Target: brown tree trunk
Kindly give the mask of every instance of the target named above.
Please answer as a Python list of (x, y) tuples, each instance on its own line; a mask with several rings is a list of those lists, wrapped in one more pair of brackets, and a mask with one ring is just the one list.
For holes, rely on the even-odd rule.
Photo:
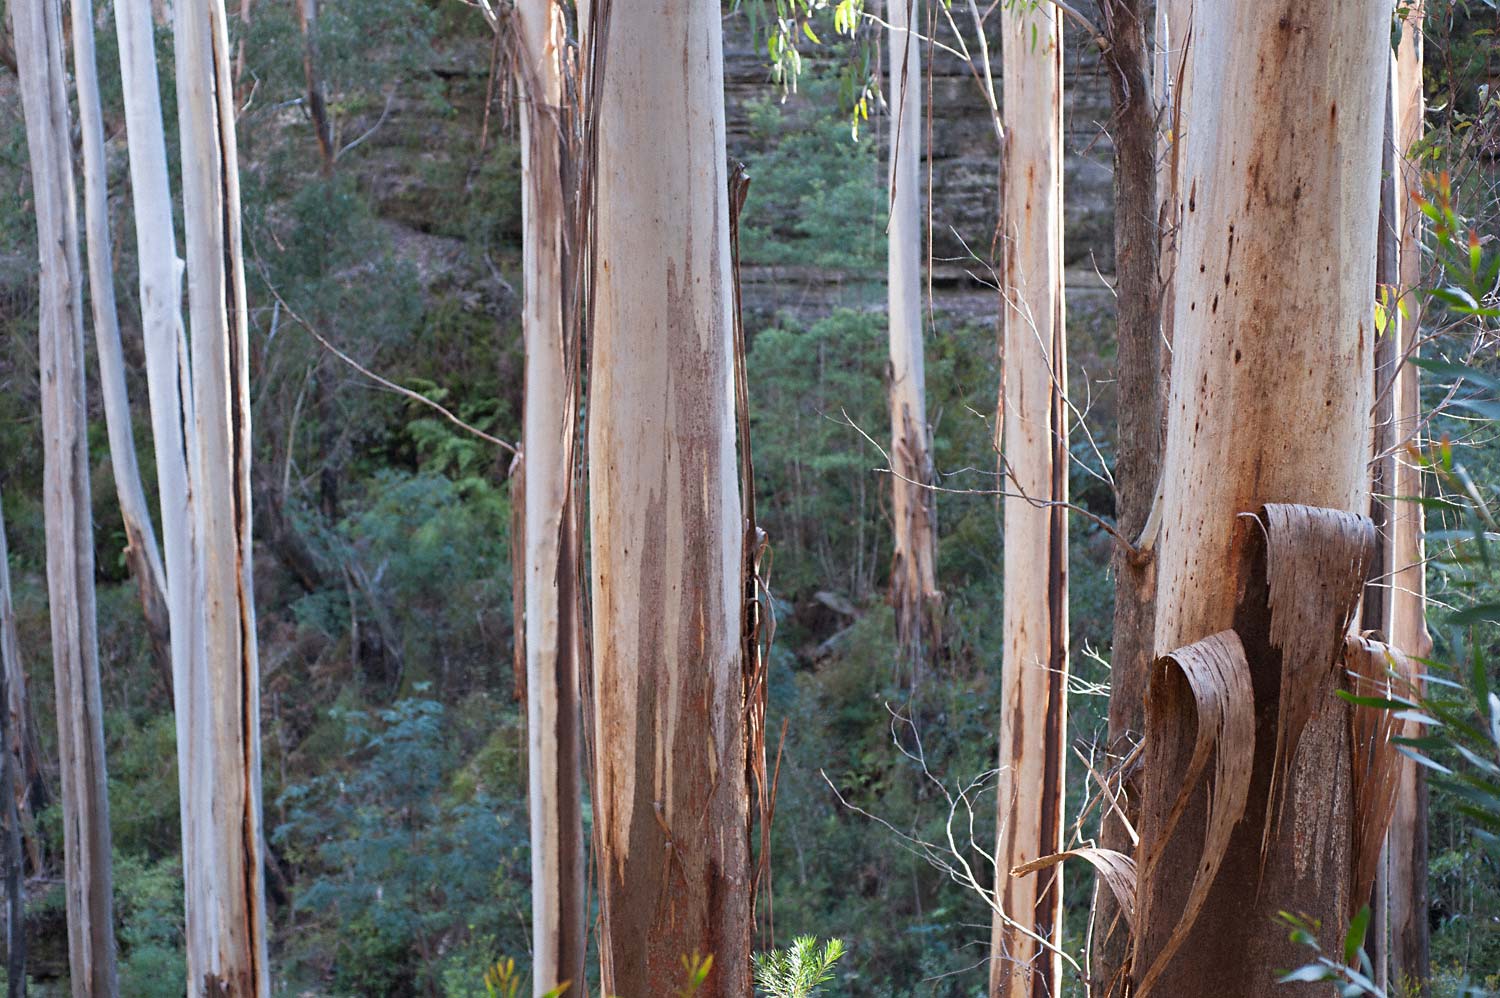
[[(1426, 776), (1423, 767), (1406, 762), (1388, 842), (1389, 868), (1388, 888), (1391, 977), (1396, 986), (1414, 994), (1425, 987), (1429, 969)], [(1408, 155), (1424, 133), (1422, 33), (1423, 5), (1414, 4), (1403, 26), (1395, 69), (1397, 211), (1400, 229), (1398, 294), (1406, 307), (1406, 316), (1393, 315), (1400, 331), (1398, 354), (1415, 357), (1421, 333), (1423, 266), (1421, 250), (1422, 216), (1414, 200), (1421, 191), (1420, 167)], [(1427, 629), (1423, 508), (1419, 503), (1397, 499), (1392, 515), (1391, 643), (1413, 657), (1429, 657), (1432, 643)], [(1417, 435), (1422, 416), (1419, 369), (1408, 363), (1400, 366), (1394, 387), (1394, 494), (1399, 497), (1422, 496), (1424, 489), (1420, 464), (1410, 448), (1421, 445)]]
[(598, 108), (597, 256), (589, 414), (596, 772), (593, 786), (602, 918), (602, 984), (606, 994), (669, 995), (684, 985), (684, 956), (713, 954), (713, 968), (700, 994), (707, 998), (750, 994), (750, 875), (740, 635), (743, 526), (737, 482), (732, 386), (730, 259), (720, 5), (714, 0), (615, 0), (603, 46)]
[[(1117, 526), (1127, 538), (1138, 538), (1147, 524), (1159, 473), (1163, 435), (1164, 355), (1161, 322), (1161, 302), (1156, 103), (1153, 99), (1143, 0), (1107, 0), (1100, 7), (1108, 47), (1106, 57), (1113, 107), (1117, 345), (1116, 365), (1117, 459), (1114, 472)], [(1140, 741), (1153, 638), (1156, 576), (1151, 549), (1135, 554), (1118, 547), (1114, 555), (1115, 601), (1111, 654), (1108, 752), (1116, 767)], [(1121, 971), (1129, 948), (1128, 930), (1112, 892), (1100, 881), (1095, 892), (1092, 994), (1100, 998), (1120, 993), (1124, 980)], [(1111, 807), (1105, 807), (1101, 819), (1101, 846), (1128, 854), (1133, 846), (1130, 831)], [(1137, 790), (1133, 773), (1121, 772), (1120, 806), (1133, 825)]]
[(566, 24), (559, 0), (522, 0), (515, 8), (518, 48), (516, 64), (523, 172), (525, 306), (523, 316), (526, 357), (523, 445), (523, 563), (514, 567), (524, 594), (524, 652), (528, 727), (533, 925), (533, 990), (538, 998), (567, 983), (570, 993), (583, 990), (586, 952), (585, 883), (582, 812), (579, 652), (582, 647), (575, 481), (576, 370), (566, 337), (564, 272), (563, 71)]
[[(1376, 220), (1379, 188), (1380, 102), (1384, 86), (1388, 11), (1374, 0), (1351, 3), (1277, 1), (1270, 5), (1202, 5), (1194, 15), (1192, 46), (1215, 57), (1190, 60), (1193, 125), (1184, 135), (1182, 187), (1186, 201), (1177, 276), (1155, 637), (1157, 650), (1174, 650), (1234, 627), (1241, 632), (1253, 681), (1256, 729), (1249, 808), (1236, 826), (1200, 915), (1183, 918), (1190, 871), (1204, 858), (1204, 787), (1189, 787), (1192, 802), (1175, 826), (1167, 819), (1184, 774), (1169, 765), (1147, 773), (1142, 808), (1138, 931), (1132, 970), (1144, 993), (1263, 995), (1315, 994), (1319, 985), (1275, 985), (1273, 968), (1297, 966), (1307, 955), (1273, 919), (1280, 909), (1319, 918), (1326, 951), (1338, 952), (1349, 911), (1353, 811), (1348, 709), (1333, 696), (1342, 648), (1340, 602), (1331, 599), (1353, 556), (1314, 547), (1298, 564), (1261, 567), (1248, 554), (1262, 536), (1240, 519), (1269, 503), (1295, 503), (1341, 511), (1363, 511), (1366, 498)], [(1299, 603), (1276, 602), (1275, 572), (1289, 572)], [(1272, 576), (1270, 624), (1265, 619), (1267, 572)], [(1171, 738), (1172, 731), (1147, 729), (1147, 740)]]
[(71, 985), (74, 998), (112, 998), (118, 992), (112, 898), (112, 864), (95, 607), (93, 537), (85, 402), (82, 287), (60, 4), (55, 0), (26, 0), (12, 8), (38, 230), (40, 303), (39, 326), (49, 607), (51, 619), (64, 834), (64, 871)]
[(1011, 877), (1012, 868), (1062, 850), (1068, 664), (1066, 355), (1062, 271), (1062, 32), (1057, 8), (1045, 3), (1026, 13), (1006, 11), (1002, 31), (1004, 110), (1007, 129), (1003, 177), (1004, 276), (1002, 421), (1004, 482), (1004, 625), (998, 779), (997, 908), (993, 918), (989, 989), (994, 998), (1057, 995), (1061, 979), (1061, 959), (1054, 948), (1061, 943), (1062, 889), (1060, 865), (1023, 877)]
[(327, 109), (325, 85), (322, 78), (317, 37), (317, 0), (296, 0), (300, 31), (303, 37), (303, 63), (307, 108), (320, 152), (320, 173), (326, 178), (333, 176), (335, 159), (334, 139)]

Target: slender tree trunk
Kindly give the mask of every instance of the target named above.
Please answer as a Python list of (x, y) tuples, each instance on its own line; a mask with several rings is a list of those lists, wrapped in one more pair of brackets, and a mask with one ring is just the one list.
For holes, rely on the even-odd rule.
[[(1388, 840), (1389, 876), (1390, 965), (1393, 982), (1409, 990), (1424, 987), (1428, 976), (1427, 801), (1424, 768), (1407, 762), (1403, 767), (1395, 814)], [(1418, 3), (1403, 26), (1396, 62), (1395, 89), (1397, 140), (1397, 213), (1400, 226), (1399, 291), (1407, 315), (1393, 315), (1400, 331), (1398, 354), (1415, 356), (1421, 331), (1423, 264), (1421, 253), (1422, 216), (1413, 199), (1421, 190), (1420, 167), (1409, 159), (1409, 152), (1424, 132), (1422, 6)], [(1411, 656), (1427, 658), (1433, 645), (1427, 629), (1423, 508), (1419, 503), (1397, 499), (1392, 514), (1393, 575), (1392, 579), (1390, 641)], [(1394, 401), (1396, 451), (1393, 493), (1400, 498), (1423, 495), (1423, 477), (1417, 459), (1404, 447), (1416, 445), (1421, 416), (1420, 370), (1408, 362), (1395, 374)]]
[(740, 636), (743, 524), (737, 485), (732, 386), (730, 258), (720, 5), (714, 0), (616, 0), (610, 16), (598, 115), (597, 266), (589, 424), (595, 713), (598, 767), (593, 785), (602, 916), (602, 986), (609, 995), (664, 995), (683, 987), (683, 956), (713, 954), (713, 970), (700, 994), (708, 998), (750, 993), (750, 875)]
[[(1297, 966), (1307, 956), (1273, 920), (1278, 909), (1320, 918), (1325, 950), (1337, 953), (1349, 909), (1353, 811), (1348, 708), (1333, 697), (1339, 663), (1305, 644), (1326, 632), (1339, 638), (1344, 621), (1316, 619), (1302, 630), (1237, 615), (1244, 587), (1265, 584), (1239, 566), (1258, 532), (1239, 518), (1275, 501), (1362, 512), (1366, 496), (1376, 218), (1388, 9), (1377, 0), (1350, 3), (1277, 1), (1268, 5), (1200, 5), (1194, 16), (1192, 46), (1215, 57), (1189, 61), (1192, 125), (1183, 137), (1185, 211), (1180, 244), (1164, 479), (1156, 648), (1166, 652), (1235, 627), (1243, 633), (1254, 690), (1256, 734), (1248, 800), (1198, 918), (1182, 918), (1193, 870), (1204, 856), (1205, 789), (1197, 787), (1175, 827), (1167, 815), (1183, 786), (1183, 773), (1167, 766), (1146, 774), (1134, 972), (1138, 980), (1157, 971), (1153, 995), (1318, 993), (1319, 984), (1276, 986), (1271, 968)], [(1297, 584), (1299, 595), (1320, 596), (1349, 562), (1333, 555)], [(1169, 731), (1147, 730), (1147, 740), (1172, 737)]]
[(16, 716), (3, 707), (10, 703), (10, 686), (16, 676), (23, 676), (10, 592), (8, 557), (3, 509), (0, 509), (0, 667), (0, 745), (0, 813), (3, 817), (5, 890), (6, 894), (7, 960), (8, 995), (12, 998), (25, 995), (25, 855), (23, 847), (22, 819), (25, 802), (24, 774), (19, 755), (11, 746), (21, 744), (16, 737)]
[[(1376, 298), (1387, 310), (1385, 328), (1377, 331), (1373, 351), (1372, 409), (1370, 472), (1369, 518), (1375, 528), (1376, 548), (1362, 597), (1361, 629), (1381, 634), (1383, 640), (1390, 640), (1393, 608), (1392, 586), (1395, 575), (1394, 525), (1395, 447), (1396, 416), (1393, 380), (1400, 369), (1400, 321), (1394, 301), (1386, 297), (1399, 283), (1400, 218), (1397, 202), (1396, 109), (1394, 100), (1395, 60), (1392, 56), (1382, 103), (1382, 125), (1380, 205), (1377, 225)], [(1374, 982), (1384, 991), (1388, 988), (1389, 880), (1389, 856), (1384, 851), (1377, 863), (1366, 949), (1372, 964)]]
[(194, 406), (188, 472), (194, 514), (196, 582), (201, 586), (203, 659), (192, 668), (189, 715), (191, 757), (183, 757), (189, 789), (184, 805), (198, 853), (185, 859), (203, 879), (199, 896), (189, 895), (188, 947), (195, 955), (189, 994), (225, 994), (239, 998), (269, 996), (261, 830), (259, 683), (252, 581), (248, 329), (241, 243), (237, 154), (226, 16), (223, 0), (176, 4), (174, 31), (179, 107), (191, 339), (191, 390)]
[(188, 987), (196, 995), (215, 959), (205, 949), (211, 942), (209, 902), (216, 873), (210, 844), (212, 777), (206, 753), (209, 693), (201, 579), (196, 551), (196, 508), (188, 483), (188, 456), (197, 452), (193, 398), (181, 304), (183, 265), (177, 254), (156, 54), (151, 0), (117, 0), (115, 10), (133, 199), (148, 390), (164, 547), (171, 646), (184, 875)]
[(1003, 166), (1004, 273), (1005, 305), (1002, 322), (1003, 382), (1000, 396), (1004, 477), (1004, 630), (999, 741), (997, 888), (998, 911), (993, 920), (989, 991), (996, 998), (1056, 996), (1061, 981), (1061, 956), (1039, 945), (1031, 933), (1056, 946), (1061, 943), (1062, 889), (1060, 866), (1022, 877), (1011, 877), (1012, 868), (1062, 849), (1066, 738), (1066, 680), (1068, 665), (1066, 356), (1062, 262), (1062, 32), (1057, 7), (1044, 3), (1024, 14), (1007, 11), (1002, 28), (1003, 97), (1007, 134)]
[[(1107, 0), (1100, 7), (1109, 47), (1106, 56), (1113, 106), (1117, 344), (1116, 367), (1118, 450), (1115, 472), (1117, 525), (1132, 540), (1142, 535), (1157, 486), (1163, 438), (1164, 356), (1161, 322), (1160, 252), (1162, 239), (1158, 210), (1158, 128), (1146, 28), (1147, 4), (1142, 0)], [(1116, 763), (1129, 757), (1141, 737), (1153, 636), (1156, 578), (1154, 559), (1149, 549), (1137, 554), (1118, 547), (1114, 555), (1115, 593), (1109, 708), (1109, 753)], [(1092, 993), (1098, 998), (1120, 994), (1125, 980), (1120, 972), (1129, 949), (1128, 929), (1112, 892), (1100, 880), (1096, 887)], [(1129, 829), (1112, 808), (1105, 808), (1101, 821), (1101, 846), (1128, 854), (1132, 846)], [(1121, 773), (1121, 808), (1134, 826), (1137, 789), (1132, 772)]]
[(297, 10), (303, 42), (303, 63), (307, 108), (319, 148), (321, 173), (325, 178), (333, 176), (335, 153), (332, 129), (327, 110), (325, 86), (321, 74), (317, 30), (317, 0), (297, 0)]
[(1186, 136), (1191, 132), (1191, 78), (1188, 68), (1197, 45), (1194, 31), (1197, 0), (1158, 0), (1155, 5), (1155, 44), (1153, 89), (1159, 111), (1157, 141), (1160, 254), (1159, 267), (1161, 288), (1160, 317), (1163, 346), (1163, 381), (1170, 372), (1178, 250), (1185, 210), (1181, 180)]
[(922, 138), (922, 81), (919, 0), (889, 0), (889, 62), (891, 122), (889, 163), (888, 282), (889, 310), (889, 400), (892, 429), (894, 559), (891, 581), (899, 644), (907, 651), (915, 680), (927, 652), (940, 641), (941, 597), (936, 584), (936, 517), (930, 439), (926, 415), (921, 286), (922, 201), (919, 174)]
[(97, 644), (93, 540), (85, 400), (81, 264), (79, 255), (60, 4), (54, 0), (28, 0), (12, 8), (37, 220), (40, 266), (40, 340), (48, 590), (51, 619), (65, 848), (64, 869), (71, 984), (75, 998), (112, 998), (117, 992), (116, 953), (113, 925), (111, 846)]
[(16, 775), (12, 787), (28, 861), (33, 871), (42, 872), (44, 864), (39, 835), (36, 830), (35, 815), (49, 803), (42, 756), (28, 690), (29, 684), (22, 658), (13, 602), (3, 512), (0, 508), (0, 665), (4, 672), (5, 693), (0, 708), (6, 715), (6, 736), (0, 743), (8, 752)]
[(563, 137), (561, 114), (566, 23), (558, 0), (522, 0), (515, 9), (518, 50), (516, 62), (523, 172), (523, 194), (526, 372), (524, 411), (524, 639), (528, 724), (533, 920), (533, 989), (537, 998), (567, 982), (571, 992), (583, 991), (585, 964), (585, 856), (583, 851), (579, 671), (581, 611), (576, 585), (579, 569), (573, 482), (576, 384), (565, 332)]
[(71, 13), (74, 71), (77, 90), (82, 147), (84, 208), (90, 296), (113, 473), (126, 536), (126, 558), (138, 587), (154, 652), (165, 677), (170, 682), (170, 642), (165, 573), (137, 461), (116, 304), (109, 228), (107, 174), (93, 22), (93, 6), (90, 0), (72, 0)]

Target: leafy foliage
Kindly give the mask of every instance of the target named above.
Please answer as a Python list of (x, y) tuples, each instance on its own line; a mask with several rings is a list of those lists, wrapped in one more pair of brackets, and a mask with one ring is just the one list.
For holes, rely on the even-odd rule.
[(785, 950), (774, 950), (755, 956), (755, 977), (757, 985), (771, 998), (811, 998), (822, 993), (822, 986), (833, 979), (833, 966), (844, 955), (844, 943), (838, 939), (829, 939), (820, 950), (814, 936), (799, 936)]

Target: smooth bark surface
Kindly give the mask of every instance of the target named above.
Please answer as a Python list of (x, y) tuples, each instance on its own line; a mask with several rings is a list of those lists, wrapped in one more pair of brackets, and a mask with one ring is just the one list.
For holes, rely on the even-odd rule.
[(222, 0), (175, 4), (175, 41), (191, 330), (190, 358), (194, 419), (187, 467), (194, 514), (196, 576), (203, 605), (201, 666), (195, 665), (189, 678), (190, 754), (179, 756), (189, 772), (184, 810), (198, 851), (184, 859), (202, 879), (188, 894), (189, 994), (227, 994), (236, 997), (269, 996), (261, 830), (259, 685), (251, 566), (250, 451), (247, 313), (242, 260), (237, 156), (226, 16)]
[(1061, 865), (1016, 878), (1010, 875), (1015, 867), (1062, 850), (1066, 737), (1066, 677), (1068, 669), (1066, 363), (1062, 261), (1062, 33), (1058, 10), (1046, 3), (1024, 13), (1007, 11), (1002, 23), (1003, 100), (1007, 130), (1002, 215), (1005, 227), (1001, 413), (1003, 422), (1004, 624), (998, 776), (997, 911), (993, 920), (989, 990), (994, 998), (1057, 995), (1061, 976), (1061, 956), (1037, 943), (1035, 935), (1057, 946), (1061, 940)]
[(183, 264), (177, 254), (154, 36), (151, 0), (119, 0), (114, 7), (117, 32), (137, 248), (139, 287), (151, 422), (164, 546), (178, 758), (179, 801), (183, 850), (188, 982), (197, 988), (214, 961), (205, 949), (212, 942), (208, 899), (215, 873), (209, 842), (212, 784), (201, 749), (206, 740), (208, 676), (196, 542), (195, 509), (188, 482), (189, 453), (196, 451), (191, 383), (187, 371), (187, 347), (181, 307)]
[(11, 9), (30, 158), (39, 250), (39, 331), (44, 460), (44, 508), (64, 837), (64, 873), (71, 986), (75, 998), (110, 998), (118, 993), (112, 898), (112, 862), (97, 641), (93, 540), (85, 400), (81, 262), (79, 252), (60, 4), (55, 0), (26, 0)]
[[(1216, 58), (1193, 58), (1187, 68), (1193, 122), (1183, 137), (1184, 219), (1180, 239), (1164, 479), (1156, 648), (1169, 651), (1232, 627), (1265, 625), (1235, 618), (1245, 584), (1247, 531), (1238, 518), (1276, 501), (1343, 511), (1363, 511), (1366, 496), (1375, 246), (1388, 10), (1376, 0), (1340, 4), (1280, 1), (1269, 5), (1203, 5), (1194, 14), (1192, 46)], [(1254, 634), (1245, 638), (1257, 695), (1256, 787), (1203, 910), (1157, 983), (1154, 993), (1268, 995), (1317, 991), (1317, 984), (1277, 986), (1267, 968), (1297, 966), (1305, 957), (1273, 920), (1278, 910), (1299, 911), (1321, 920), (1328, 951), (1340, 945), (1348, 904), (1352, 810), (1347, 708), (1332, 698), (1336, 664), (1281, 646), (1290, 670), (1284, 682), (1279, 663), (1252, 649), (1265, 643)], [(1154, 963), (1179, 922), (1183, 877), (1202, 853), (1202, 787), (1169, 841), (1149, 806), (1143, 818), (1141, 854), (1161, 861), (1142, 866), (1141, 931), (1132, 958), (1137, 976)], [(1267, 834), (1257, 818), (1270, 806), (1261, 794), (1269, 781), (1285, 804)], [(1176, 794), (1172, 773), (1147, 774), (1163, 794)], [(1283, 705), (1277, 690), (1306, 689), (1310, 696)], [(1293, 714), (1312, 713), (1304, 730)]]
[[(1408, 154), (1424, 133), (1422, 6), (1417, 4), (1404, 24), (1397, 52), (1395, 77), (1397, 213), (1400, 231), (1398, 292), (1407, 314), (1393, 316), (1399, 327), (1399, 356), (1417, 356), (1423, 301), (1420, 292), (1424, 271), (1421, 248), (1422, 216), (1414, 200), (1421, 191), (1420, 167)], [(1426, 982), (1429, 969), (1426, 776), (1424, 768), (1406, 761), (1388, 841), (1390, 956), (1391, 979), (1400, 987)], [(1391, 582), (1390, 642), (1413, 657), (1429, 657), (1432, 643), (1426, 624), (1425, 550), (1422, 506), (1399, 498), (1393, 506), (1391, 530), (1394, 571)], [(1422, 418), (1419, 368), (1405, 362), (1394, 375), (1394, 496), (1413, 497), (1424, 495), (1423, 478), (1417, 458), (1410, 448), (1421, 446), (1417, 436)]]
[(103, 403), (114, 479), (126, 538), (125, 556), (138, 588), (154, 651), (164, 671), (170, 679), (170, 641), (165, 572), (142, 483), (135, 447), (115, 295), (108, 209), (107, 167), (94, 36), (93, 5), (89, 0), (72, 0), (71, 9), (73, 56), (81, 138), (89, 295), (96, 343)]
[(598, 115), (597, 265), (589, 424), (596, 769), (593, 788), (602, 917), (602, 986), (609, 995), (665, 995), (683, 986), (683, 956), (713, 954), (713, 970), (700, 994), (712, 998), (750, 993), (749, 851), (740, 636), (742, 519), (737, 481), (732, 385), (730, 257), (720, 5), (710, 0), (618, 0), (610, 16)]
[(564, 19), (558, 0), (523, 0), (515, 8), (522, 171), (526, 370), (524, 409), (524, 641), (528, 726), (533, 939), (533, 991), (538, 997), (567, 982), (571, 991), (582, 991), (585, 959), (585, 856), (583, 848), (579, 682), (581, 607), (578, 597), (578, 544), (573, 483), (576, 384), (565, 336), (563, 136), (562, 126)]
[(889, 207), (888, 240), (889, 403), (891, 419), (892, 505), (894, 551), (891, 598), (895, 608), (898, 640), (910, 656), (914, 675), (919, 673), (924, 654), (940, 639), (941, 597), (936, 584), (936, 514), (930, 436), (927, 424), (921, 287), (922, 209), (920, 174), (922, 140), (922, 67), (918, 0), (889, 0), (889, 97), (891, 112), (888, 182)]

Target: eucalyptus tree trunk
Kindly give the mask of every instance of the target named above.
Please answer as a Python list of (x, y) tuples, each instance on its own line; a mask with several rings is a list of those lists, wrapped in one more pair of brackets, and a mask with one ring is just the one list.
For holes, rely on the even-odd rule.
[(211, 923), (216, 872), (211, 833), (213, 778), (207, 753), (209, 676), (204, 635), (203, 581), (198, 569), (196, 507), (189, 485), (189, 460), (197, 451), (193, 398), (181, 304), (183, 264), (177, 253), (154, 33), (154, 7), (151, 0), (117, 0), (115, 10), (133, 202), (148, 390), (164, 547), (171, 646), (185, 896), (188, 990), (198, 996), (215, 961)]
[[(1147, 524), (1160, 471), (1166, 379), (1162, 329), (1160, 264), (1162, 237), (1158, 202), (1159, 127), (1146, 29), (1150, 6), (1143, 0), (1106, 0), (1100, 6), (1102, 30), (1109, 44), (1105, 56), (1113, 107), (1117, 345), (1115, 368), (1117, 419), (1117, 458), (1114, 472), (1117, 527), (1127, 538), (1138, 539)], [(1156, 565), (1149, 549), (1132, 551), (1118, 544), (1114, 553), (1115, 599), (1110, 660), (1109, 751), (1112, 765), (1119, 766), (1140, 740), (1152, 649), (1156, 585)], [(1120, 972), (1129, 949), (1128, 928), (1114, 896), (1101, 879), (1095, 887), (1091, 993), (1097, 998), (1120, 994), (1125, 979)], [(1128, 768), (1121, 773), (1119, 811), (1102, 807), (1100, 845), (1128, 854), (1131, 848), (1130, 832), (1120, 814), (1134, 824), (1137, 789)]]
[[(1421, 252), (1422, 218), (1414, 197), (1421, 192), (1420, 168), (1408, 154), (1424, 133), (1422, 4), (1415, 4), (1404, 26), (1396, 55), (1394, 96), (1396, 112), (1396, 212), (1400, 230), (1398, 291), (1407, 313), (1391, 315), (1399, 332), (1397, 351), (1399, 357), (1417, 356), (1421, 331), (1423, 268)], [(1427, 803), (1425, 769), (1408, 761), (1403, 767), (1388, 843), (1390, 949), (1389, 960), (1393, 982), (1402, 987), (1422, 987), (1428, 978)], [(1391, 534), (1394, 568), (1391, 584), (1390, 641), (1410, 656), (1428, 658), (1433, 644), (1427, 629), (1423, 506), (1397, 498), (1392, 513)], [(1420, 497), (1424, 490), (1420, 465), (1407, 447), (1416, 445), (1422, 417), (1419, 368), (1405, 362), (1394, 374), (1394, 496)]]
[(92, 3), (88, 0), (72, 0), (71, 9), (74, 73), (77, 90), (82, 151), (84, 208), (90, 297), (99, 364), (101, 388), (114, 478), (127, 542), (125, 554), (138, 587), (155, 655), (170, 680), (170, 640), (165, 573), (142, 482), (135, 447), (115, 295), (108, 211), (107, 169), (95, 45)]
[[(1307, 955), (1273, 919), (1281, 909), (1321, 919), (1324, 951), (1337, 952), (1351, 908), (1353, 806), (1348, 707), (1332, 695), (1341, 674), (1335, 651), (1306, 643), (1330, 633), (1342, 652), (1344, 619), (1308, 617), (1304, 628), (1285, 624), (1324, 605), (1330, 576), (1349, 572), (1349, 559), (1334, 552), (1291, 579), (1267, 626), (1263, 613), (1244, 616), (1245, 587), (1266, 585), (1244, 564), (1262, 534), (1241, 517), (1273, 502), (1322, 507), (1325, 521), (1348, 524), (1366, 500), (1376, 222), (1389, 9), (1379, 0), (1344, 3), (1281, 0), (1269, 5), (1200, 5), (1193, 16), (1192, 47), (1203, 56), (1188, 63), (1193, 122), (1182, 138), (1184, 213), (1177, 278), (1159, 562), (1156, 649), (1167, 652), (1233, 629), (1244, 637), (1256, 732), (1244, 775), (1248, 793), (1197, 918), (1183, 918), (1185, 899), (1197, 878), (1183, 875), (1211, 857), (1205, 834), (1206, 787), (1184, 787), (1182, 771), (1167, 766), (1147, 773), (1143, 807), (1134, 971), (1142, 995), (1318, 993), (1319, 984), (1276, 985), (1270, 968), (1298, 966)], [(1174, 823), (1169, 804), (1183, 792), (1187, 808)], [(1147, 744), (1174, 733), (1147, 728)], [(1304, 565), (1324, 549), (1304, 548)]]
[(1007, 11), (1002, 28), (1004, 111), (1007, 130), (1003, 176), (1004, 263), (1003, 370), (1000, 406), (1004, 476), (1004, 630), (999, 737), (997, 911), (993, 920), (989, 989), (993, 998), (1056, 995), (1062, 978), (1059, 953), (1037, 942), (1061, 943), (1062, 883), (1058, 865), (1026, 877), (1011, 877), (1012, 868), (1062, 850), (1068, 665), (1066, 353), (1062, 261), (1062, 30), (1057, 8), (1045, 3), (1025, 13)]
[(586, 952), (585, 855), (583, 850), (579, 660), (582, 643), (575, 488), (576, 368), (566, 340), (564, 268), (563, 61), (567, 30), (559, 0), (521, 0), (516, 7), (516, 65), (522, 158), (524, 306), (523, 317), (526, 357), (523, 442), (524, 630), (528, 724), (533, 934), (533, 990), (538, 997), (566, 983), (573, 992), (583, 990)]
[(922, 143), (922, 77), (917, 0), (889, 0), (889, 58), (891, 122), (889, 162), (888, 283), (889, 313), (889, 401), (892, 427), (893, 515), (894, 553), (891, 583), (899, 643), (908, 654), (915, 680), (927, 651), (940, 641), (941, 597), (936, 584), (936, 516), (930, 436), (926, 417), (921, 282), (922, 201), (919, 172)]
[[(317, 0), (297, 0), (296, 4), (300, 30), (303, 37), (303, 63), (307, 110), (314, 130), (319, 149), (321, 175), (326, 178), (333, 176), (336, 156), (332, 128), (327, 109), (326, 90), (322, 75), (317, 32)], [(248, 8), (242, 0), (241, 13), (248, 15)]]
[(714, 966), (701, 993), (706, 998), (749, 995), (751, 922), (744, 688), (740, 640), (743, 522), (737, 482), (732, 377), (732, 306), (720, 4), (715, 0), (617, 0), (610, 15), (598, 111), (597, 257), (589, 415), (596, 772), (593, 784), (602, 922), (602, 986), (608, 994), (663, 996), (684, 986), (684, 956), (712, 953)]
[(0, 699), (0, 709), (6, 714), (6, 733), (0, 744), (10, 757), (15, 776), (11, 786), (27, 856), (33, 870), (41, 873), (44, 863), (34, 815), (49, 803), (42, 765), (42, 756), (29, 696), (29, 685), (21, 652), (13, 601), (3, 514), (0, 508), (0, 665), (4, 674), (5, 694)]
[(237, 153), (226, 15), (223, 0), (173, 6), (191, 336), (190, 355), (193, 426), (188, 441), (188, 479), (193, 513), (195, 580), (202, 603), (201, 636), (188, 676), (188, 747), (179, 751), (187, 792), (183, 800), (186, 861), (199, 891), (188, 890), (189, 995), (269, 996), (270, 980), (266, 949), (261, 814), (259, 683), (252, 581), (248, 333), (241, 241)]
[(113, 924), (111, 845), (98, 654), (84, 367), (81, 264), (79, 255), (60, 3), (55, 0), (26, 0), (11, 9), (31, 166), (39, 248), (39, 329), (44, 459), (44, 506), (64, 835), (64, 871), (70, 975), (74, 998), (111, 998), (118, 992)]
[(6, 903), (6, 961), (8, 993), (12, 998), (25, 995), (25, 860), (22, 826), (25, 803), (24, 772), (19, 752), (12, 749), (22, 744), (16, 736), (17, 716), (5, 707), (11, 702), (11, 684), (18, 675), (23, 678), (10, 587), (7, 544), (3, 509), (0, 509), (0, 668), (0, 737), (0, 816), (3, 820), (3, 855)]

